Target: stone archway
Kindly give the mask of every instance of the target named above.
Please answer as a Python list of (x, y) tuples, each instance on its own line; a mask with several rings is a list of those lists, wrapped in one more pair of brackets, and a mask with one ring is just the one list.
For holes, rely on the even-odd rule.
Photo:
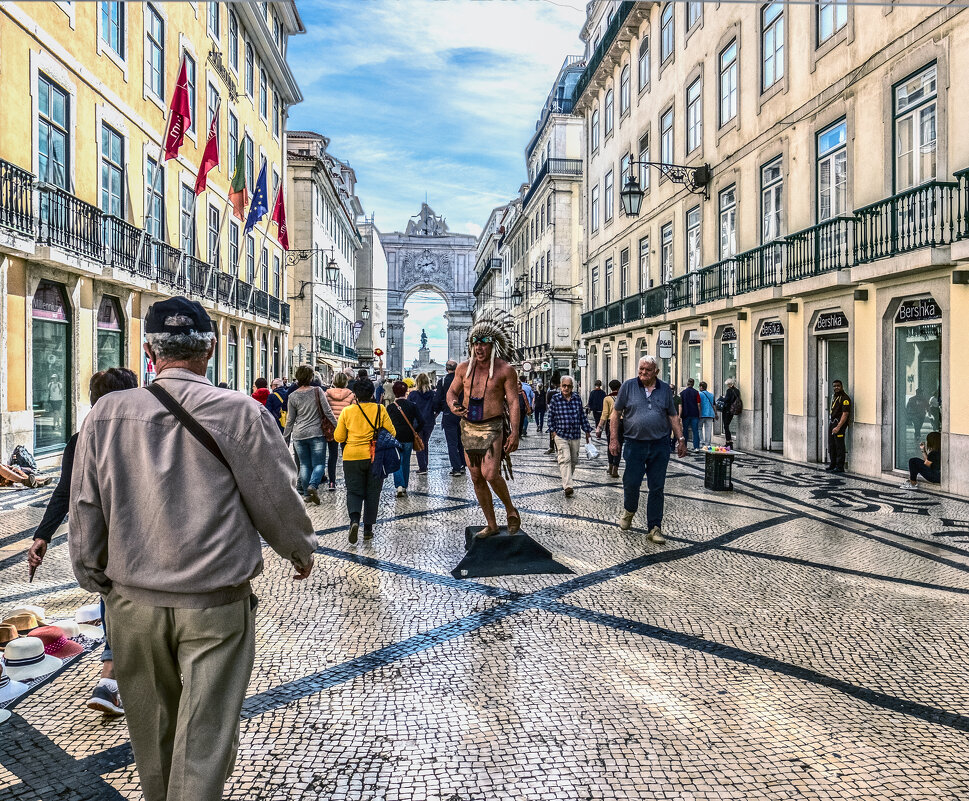
[(443, 297), (447, 306), (448, 340), (447, 358), (461, 360), (465, 356), (467, 336), (472, 321), (474, 272), (474, 257), (477, 241), (475, 236), (450, 233), (445, 221), (424, 203), (419, 214), (412, 218), (404, 231), (381, 235), (381, 241), (388, 261), (388, 283), (387, 328), (388, 340), (387, 369), (390, 373), (403, 375), (403, 342), (406, 299), (416, 292), (429, 289)]

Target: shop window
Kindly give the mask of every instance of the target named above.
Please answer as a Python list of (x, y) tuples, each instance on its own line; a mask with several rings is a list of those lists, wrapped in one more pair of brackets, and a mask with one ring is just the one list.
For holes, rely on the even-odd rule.
[(100, 371), (110, 368), (126, 366), (127, 361), (124, 355), (123, 344), (123, 329), (121, 323), (123, 319), (119, 301), (115, 298), (105, 295), (101, 300), (97, 315), (97, 360), (96, 369)]
[(721, 337), (721, 346), (720, 383), (715, 394), (723, 394), (726, 388), (726, 383), (727, 379), (732, 378), (736, 379), (737, 375), (738, 351), (738, 345), (736, 339), (736, 332), (734, 328), (730, 327), (724, 331)]
[(255, 378), (255, 351), (253, 334), (250, 330), (246, 335), (245, 350), (245, 392), (252, 392)]
[(272, 357), (273, 361), (273, 377), (281, 377), (280, 348), (279, 337), (274, 337), (273, 344), (273, 353)]
[(213, 351), (212, 357), (207, 364), (206, 371), (206, 378), (214, 385), (219, 382), (220, 350), (220, 346), (218, 330), (216, 323), (212, 321), (212, 330), (216, 337), (216, 345)]
[(260, 344), (260, 364), (259, 377), (270, 378), (269, 373), (268, 346), (267, 336), (263, 335)]
[(902, 304), (896, 317), (895, 338), (894, 463), (896, 469), (906, 470), (910, 458), (919, 456), (919, 443), (924, 442), (928, 431), (941, 431), (943, 417), (946, 411), (941, 403), (941, 364), (942, 326), (938, 319), (916, 317), (913, 322), (898, 323), (899, 318), (913, 319), (908, 313), (911, 309), (937, 308), (934, 300), (907, 301)]
[(63, 286), (43, 280), (35, 292), (32, 302), (32, 385), (34, 428), (34, 451), (43, 452), (63, 448), (72, 432), (71, 424), (72, 328), (70, 311)]

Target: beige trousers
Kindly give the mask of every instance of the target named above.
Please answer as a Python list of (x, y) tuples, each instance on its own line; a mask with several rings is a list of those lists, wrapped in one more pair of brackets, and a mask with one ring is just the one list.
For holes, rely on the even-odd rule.
[(111, 593), (106, 597), (108, 636), (113, 652), (115, 670), (145, 801), (220, 801), (237, 752), (241, 709), (254, 661), (254, 615), (248, 598), (219, 607), (192, 609), (143, 606)]
[(557, 460), (560, 471), (563, 489), (567, 489), (573, 487), (573, 475), (579, 459), (579, 454), (580, 440), (566, 440), (556, 434), (555, 439), (557, 454)]

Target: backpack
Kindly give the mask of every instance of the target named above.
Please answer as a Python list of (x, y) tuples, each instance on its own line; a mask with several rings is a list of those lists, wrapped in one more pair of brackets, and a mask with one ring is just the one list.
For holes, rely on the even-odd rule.
[(279, 418), (279, 424), (284, 430), (286, 425), (288, 416), (288, 412), (285, 406), (286, 400), (282, 397), (281, 397), (278, 391), (272, 393), (280, 402), (281, 406)]
[(738, 391), (729, 409), (730, 414), (736, 416), (740, 414), (743, 410), (743, 406), (741, 398)]
[(378, 477), (382, 480), (388, 475), (397, 471), (401, 464), (400, 450), (402, 446), (388, 430), (380, 426), (381, 413), (386, 413), (379, 404), (376, 424), (372, 422), (360, 406), (358, 408), (374, 431), (374, 438), (371, 442), (371, 465), (370, 469), (371, 475)]
[(724, 395), (718, 396), (714, 402), (714, 406), (717, 411), (722, 412), (725, 410), (726, 404), (726, 400)]
[(23, 445), (19, 445), (14, 448), (9, 460), (9, 464), (33, 471), (37, 471), (37, 464), (29, 450)]

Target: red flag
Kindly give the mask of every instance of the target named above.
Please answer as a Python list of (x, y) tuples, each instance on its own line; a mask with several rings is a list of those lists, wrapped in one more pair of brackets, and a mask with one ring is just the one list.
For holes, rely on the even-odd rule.
[(218, 124), (218, 112), (216, 111), (210, 126), (208, 137), (195, 185), (194, 192), (197, 197), (206, 189), (207, 175), (211, 168), (219, 165)]
[(278, 228), (277, 239), (284, 250), (289, 250), (288, 233), (283, 196), (282, 181), (280, 184), (271, 217), (271, 221), (276, 223)]
[(172, 111), (165, 142), (165, 160), (177, 157), (179, 149), (183, 143), (186, 132), (191, 125), (192, 114), (188, 90), (187, 69), (186, 61), (183, 56), (178, 78), (170, 107)]

